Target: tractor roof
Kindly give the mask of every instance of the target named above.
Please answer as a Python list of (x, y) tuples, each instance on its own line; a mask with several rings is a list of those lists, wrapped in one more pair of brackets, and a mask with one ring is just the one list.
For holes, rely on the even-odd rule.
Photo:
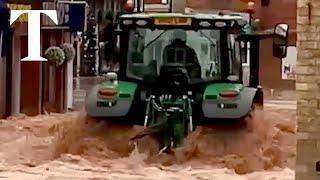
[(199, 19), (212, 20), (235, 20), (246, 21), (246, 18), (238, 14), (227, 14), (209, 13), (197, 13), (191, 14), (173, 13), (136, 13), (132, 14), (125, 14), (120, 17), (125, 19), (130, 18), (134, 18), (138, 19), (143, 18), (152, 18), (171, 17), (183, 17)]
[(238, 29), (243, 27), (248, 24), (248, 20), (244, 17), (238, 14), (214, 13), (184, 13), (186, 14), (178, 13), (136, 13), (132, 14), (125, 14), (119, 17), (123, 20), (122, 24), (131, 24), (133, 25), (138, 23), (136, 22), (143, 22), (139, 20), (143, 20), (147, 23), (141, 26), (144, 27), (153, 27), (153, 25), (162, 26), (166, 26), (163, 28), (170, 28), (170, 26), (178, 26), (186, 28), (206, 28), (210, 29), (214, 28), (227, 28)]

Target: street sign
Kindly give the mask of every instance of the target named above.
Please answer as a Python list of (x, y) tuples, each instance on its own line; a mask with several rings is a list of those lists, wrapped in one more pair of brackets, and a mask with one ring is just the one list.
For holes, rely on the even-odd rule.
[(68, 25), (69, 25), (71, 33), (72, 32), (83, 32), (85, 28), (86, 14), (86, 4), (82, 3), (80, 4), (69, 4), (69, 21)]
[[(84, 1), (58, 1), (56, 2), (43, 2), (43, 9), (48, 10), (55, 10), (57, 11), (58, 21), (58, 26), (62, 26), (69, 27), (71, 32), (82, 32), (85, 30), (86, 18), (86, 9), (87, 3)], [(42, 22), (44, 26), (56, 26), (48, 17), (44, 17)]]
[(8, 47), (7, 43), (9, 31), (10, 24), (9, 23), (10, 13), (10, 9), (8, 9), (5, 5), (2, 9), (0, 6), (0, 57), (4, 57), (6, 54), (7, 49)]

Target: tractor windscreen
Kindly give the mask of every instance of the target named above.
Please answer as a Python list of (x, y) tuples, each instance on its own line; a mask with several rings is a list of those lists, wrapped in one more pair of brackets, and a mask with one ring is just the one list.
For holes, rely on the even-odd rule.
[(128, 54), (127, 67), (127, 77), (145, 81), (152, 81), (158, 78), (160, 75), (161, 68), (168, 66), (179, 66), (184, 68), (190, 80), (201, 80), (205, 81), (210, 80), (220, 80), (221, 77), (220, 68), (221, 67), (219, 46), (220, 34), (219, 30), (202, 30), (194, 31), (196, 30), (173, 29), (159, 30), (161, 29), (152, 30), (145, 28), (138, 28), (130, 30)]

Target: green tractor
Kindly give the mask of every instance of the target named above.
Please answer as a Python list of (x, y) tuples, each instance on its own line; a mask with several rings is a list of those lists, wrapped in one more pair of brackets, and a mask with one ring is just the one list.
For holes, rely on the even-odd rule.
[[(286, 56), (286, 51), (289, 28), (287, 24), (278, 24), (272, 32), (252, 32), (245, 29), (249, 22), (242, 16), (232, 13), (219, 13), (192, 13), (188, 14), (182, 13), (141, 13), (125, 14), (119, 17), (119, 25), (116, 31), (118, 53), (120, 68), (118, 72), (108, 72), (105, 81), (97, 85), (87, 94), (86, 109), (89, 116), (95, 118), (101, 118), (118, 123), (127, 123), (144, 126), (146, 130), (140, 134), (136, 138), (153, 133), (159, 133), (162, 148), (168, 150), (182, 145), (185, 137), (198, 126), (215, 122), (231, 122), (245, 119), (250, 116), (252, 109), (255, 105), (263, 106), (263, 93), (259, 81), (259, 43), (262, 38), (274, 38), (273, 49), (274, 56), (281, 58)], [(243, 64), (249, 59), (250, 70), (245, 74), (243, 70)], [(244, 85), (243, 80), (247, 74), (248, 83)], [(245, 45), (250, 44), (250, 49)]]

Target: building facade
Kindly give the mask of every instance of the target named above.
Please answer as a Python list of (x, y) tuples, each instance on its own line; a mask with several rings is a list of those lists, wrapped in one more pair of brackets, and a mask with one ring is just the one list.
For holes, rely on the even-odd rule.
[(2, 118), (5, 113), (6, 97), (6, 67), (7, 61), (6, 59), (9, 39), (6, 37), (8, 37), (9, 29), (9, 21), (8, 23), (9, 17), (9, 10), (6, 5), (2, 0), (0, 3), (0, 88), (0, 118)]
[(311, 1), (297, 0), (297, 31), (298, 35), (297, 38), (298, 56), (297, 79), (296, 87), (298, 95), (298, 107), (297, 111), (298, 117), (298, 135), (297, 150), (296, 173), (296, 180), (311, 180), (320, 179), (320, 175), (316, 171), (316, 162), (320, 160), (320, 98), (319, 94), (320, 90), (320, 32), (320, 20), (319, 16), (320, 12), (320, 0)]
[[(27, 56), (28, 50), (28, 23), (27, 16), (23, 15), (10, 26), (8, 37), (10, 37), (10, 41), (5, 45), (8, 46), (7, 51), (6, 59), (0, 63), (0, 80), (2, 84), (0, 93), (5, 95), (0, 97), (0, 117), (4, 117), (16, 114), (23, 113), (29, 115), (37, 115), (43, 113), (45, 109), (45, 106), (49, 100), (50, 92), (47, 84), (53, 80), (48, 78), (48, 72), (47, 63), (34, 61), (30, 62), (26, 61), (22, 62), (21, 59)], [(41, 37), (42, 53), (50, 46), (59, 46), (65, 42), (71, 42), (71, 37), (69, 31), (68, 32), (69, 27), (58, 25), (58, 26), (47, 24), (46, 21), (42, 21)], [(58, 105), (58, 109), (55, 109), (55, 112), (65, 112), (67, 108), (67, 103), (68, 95), (66, 92), (67, 83), (73, 83), (65, 80), (67, 75), (65, 71), (61, 73), (61, 78), (55, 82), (59, 90), (54, 95), (55, 98), (53, 104)], [(45, 5), (51, 1), (33, 0), (25, 1), (9, 0), (7, 1), (8, 7), (12, 10), (48, 9), (56, 9), (56, 7), (45, 7)], [(60, 11), (57, 12), (61, 15)], [(44, 20), (47, 18), (41, 18)]]

